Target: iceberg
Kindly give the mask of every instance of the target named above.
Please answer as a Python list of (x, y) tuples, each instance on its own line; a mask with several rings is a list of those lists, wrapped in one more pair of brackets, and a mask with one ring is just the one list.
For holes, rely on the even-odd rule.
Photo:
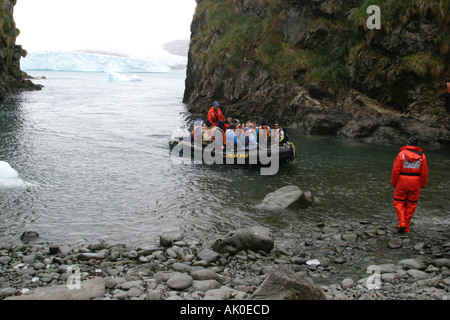
[(106, 72), (127, 73), (164, 72), (169, 72), (173, 69), (187, 64), (187, 57), (173, 55), (167, 52), (161, 52), (145, 58), (133, 58), (114, 55), (74, 52), (63, 52), (50, 51), (46, 52), (29, 52), (26, 57), (21, 59), (21, 69), (25, 71), (33, 70), (62, 71)]
[(113, 82), (118, 81), (124, 81), (139, 82), (144, 80), (140, 77), (136, 75), (133, 75), (129, 77), (115, 72), (108, 72), (108, 74), (107, 76), (109, 81)]

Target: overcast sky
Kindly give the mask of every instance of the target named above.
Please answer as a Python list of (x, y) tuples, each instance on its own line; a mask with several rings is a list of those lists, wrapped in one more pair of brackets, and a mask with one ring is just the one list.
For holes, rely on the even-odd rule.
[(14, 17), (17, 27), (21, 32), (16, 42), (29, 52), (44, 51), (103, 50), (123, 53), (133, 56), (145, 56), (157, 47), (164, 43), (179, 39), (190, 39), (190, 27), (196, 4), (195, 0), (31, 0), (18, 0), (14, 10)]

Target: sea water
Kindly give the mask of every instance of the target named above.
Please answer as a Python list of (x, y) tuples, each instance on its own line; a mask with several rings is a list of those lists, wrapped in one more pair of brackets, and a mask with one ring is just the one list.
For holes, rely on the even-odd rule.
[[(393, 189), (390, 185), (391, 167), (400, 146), (385, 147), (329, 137), (303, 135), (291, 129), (289, 133), (299, 152), (295, 162), (281, 167), (276, 175), (260, 175), (260, 169), (241, 167), (172, 162), (168, 142), (173, 132), (180, 129), (189, 129), (200, 115), (190, 115), (182, 101), (185, 81), (185, 70), (165, 73), (142, 73), (138, 75), (141, 81), (108, 81), (108, 73), (29, 71), (44, 88), (40, 91), (26, 92), (12, 96), (0, 105), (0, 160), (10, 165), (24, 184), (11, 187), (0, 187), (0, 242), (16, 242), (24, 231), (37, 231), (43, 239), (56, 243), (78, 244), (102, 241), (135, 245), (154, 243), (160, 234), (180, 234), (208, 241), (237, 228), (261, 225), (273, 228), (279, 240), (284, 234), (315, 227), (318, 222), (343, 223), (349, 219), (375, 218), (397, 224), (392, 202)], [(414, 221), (418, 225), (448, 224), (449, 204), (450, 154), (440, 151), (425, 150), (430, 168), (429, 186), (422, 194)], [(278, 212), (262, 212), (256, 209), (267, 194), (287, 185), (295, 185), (312, 193), (316, 201), (314, 205), (305, 209), (288, 208)], [(122, 77), (129, 79), (132, 73)]]

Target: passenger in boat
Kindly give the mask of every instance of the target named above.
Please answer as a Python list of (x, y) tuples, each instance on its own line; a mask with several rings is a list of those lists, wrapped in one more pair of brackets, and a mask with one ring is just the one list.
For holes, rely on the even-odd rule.
[(225, 130), (228, 130), (229, 128), (229, 126), (232, 122), (232, 117), (227, 117), (224, 124), (225, 128)]
[(242, 145), (235, 133), (236, 128), (236, 124), (235, 123), (231, 123), (229, 128), (226, 132), (226, 144), (228, 149), (235, 149), (233, 148), (238, 147), (242, 146)]
[(267, 146), (270, 142), (271, 129), (270, 128), (265, 120), (263, 120), (260, 125), (256, 130), (256, 135), (258, 143), (263, 143)]
[(204, 123), (202, 119), (198, 118), (195, 123), (193, 130), (191, 133), (191, 141), (195, 141), (203, 139), (202, 138), (202, 129), (204, 125)]
[(254, 131), (254, 125), (251, 121), (250, 123), (249, 121), (248, 126), (245, 127), (245, 148), (251, 149), (252, 148), (256, 148), (258, 145)]
[(220, 136), (217, 135), (221, 135), (222, 137), (223, 144), (225, 147), (226, 143), (226, 132), (225, 125), (224, 121), (219, 121), (217, 126), (214, 130), (213, 138), (214, 140)]
[(201, 131), (202, 135), (202, 143), (203, 145), (207, 145), (211, 143), (213, 140), (213, 129), (214, 127), (211, 121), (207, 120)]
[(287, 142), (289, 138), (287, 132), (287, 128), (283, 127), (283, 129), (277, 121), (274, 125), (274, 132), (273, 134), (275, 138), (275, 142), (276, 141), (281, 145)]
[(212, 107), (209, 110), (207, 116), (207, 120), (208, 120), (214, 125), (212, 126), (216, 126), (219, 121), (223, 121), (224, 119), (223, 113), (219, 107), (219, 103), (218, 102), (214, 102)]

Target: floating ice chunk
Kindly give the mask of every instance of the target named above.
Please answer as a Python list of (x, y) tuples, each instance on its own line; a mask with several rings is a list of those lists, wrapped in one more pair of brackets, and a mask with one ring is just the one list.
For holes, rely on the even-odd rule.
[(13, 169), (8, 162), (2, 161), (0, 161), (0, 188), (3, 187), (9, 188), (20, 187), (27, 185), (29, 184), (25, 182), (19, 177), (19, 175), (16, 170)]
[(125, 76), (115, 72), (108, 72), (108, 80), (112, 82), (119, 81), (128, 81), (135, 82), (142, 81), (142, 78), (141, 78), (136, 75), (134, 75), (130, 77)]
[(130, 81), (134, 82), (138, 82), (143, 81), (143, 79), (136, 75), (134, 75), (130, 77), (129, 80)]
[(11, 179), (18, 178), (19, 176), (16, 170), (13, 169), (8, 162), (2, 161), (0, 161), (0, 179)]

